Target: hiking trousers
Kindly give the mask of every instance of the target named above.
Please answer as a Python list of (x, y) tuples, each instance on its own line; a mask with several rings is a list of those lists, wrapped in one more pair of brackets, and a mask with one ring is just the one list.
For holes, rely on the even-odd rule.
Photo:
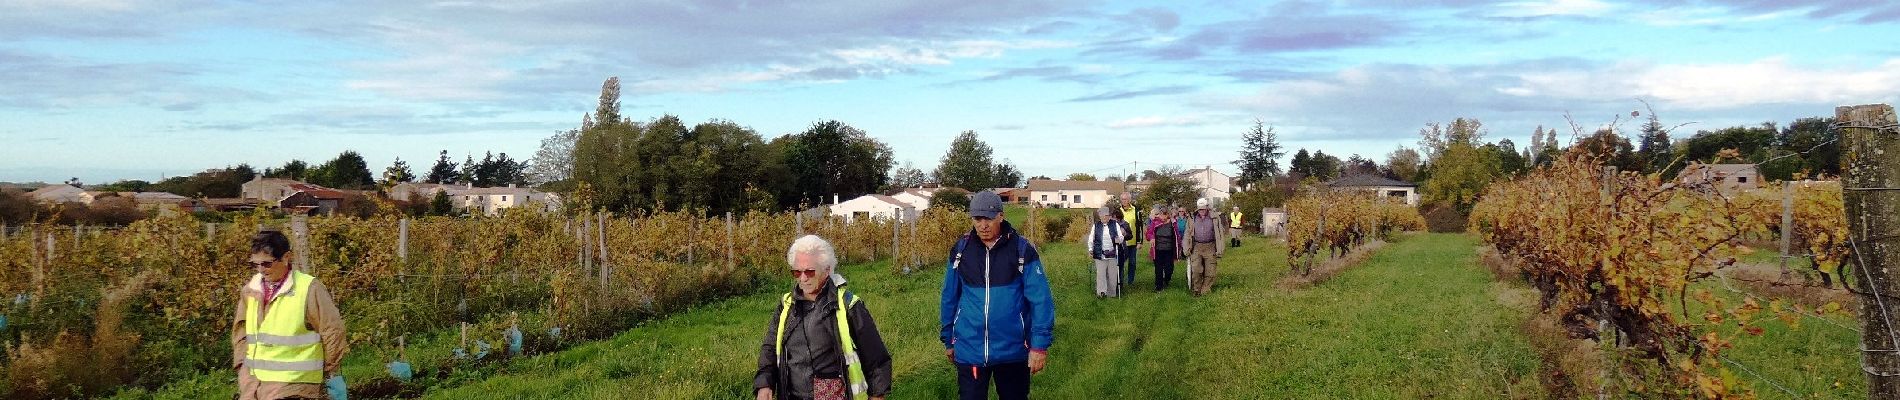
[(1191, 292), (1197, 295), (1203, 295), (1211, 290), (1218, 268), (1218, 250), (1219, 243), (1211, 242), (1195, 242), (1190, 244), (1190, 250), (1188, 259), (1191, 275)]

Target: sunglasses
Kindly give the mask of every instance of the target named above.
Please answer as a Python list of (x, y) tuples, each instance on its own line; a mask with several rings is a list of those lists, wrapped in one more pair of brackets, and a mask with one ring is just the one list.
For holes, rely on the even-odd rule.
[(276, 262), (275, 259), (271, 261), (265, 261), (261, 262), (247, 261), (243, 263), (253, 268), (263, 268), (267, 267)]
[(797, 269), (792, 269), (791, 274), (796, 278), (803, 277), (808, 278), (817, 276), (817, 270), (813, 269), (807, 269), (803, 270)]

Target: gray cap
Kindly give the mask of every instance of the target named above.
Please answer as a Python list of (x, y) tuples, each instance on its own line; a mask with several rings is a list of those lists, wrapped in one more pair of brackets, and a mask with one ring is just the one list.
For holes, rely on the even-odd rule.
[(1003, 213), (1003, 207), (1001, 198), (994, 192), (985, 190), (977, 192), (970, 197), (970, 204), (968, 210), (969, 216), (994, 219)]

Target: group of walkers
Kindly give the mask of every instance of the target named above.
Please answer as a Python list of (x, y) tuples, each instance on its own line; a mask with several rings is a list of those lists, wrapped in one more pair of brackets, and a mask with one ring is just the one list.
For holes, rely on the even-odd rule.
[(1084, 239), (1083, 247), (1094, 263), (1095, 283), (1094, 289), (1098, 298), (1121, 296), (1126, 285), (1134, 283), (1141, 248), (1144, 242), (1148, 244), (1146, 254), (1154, 269), (1154, 292), (1160, 292), (1171, 285), (1178, 260), (1187, 263), (1189, 292), (1196, 296), (1204, 295), (1212, 289), (1218, 269), (1218, 264), (1227, 247), (1239, 247), (1241, 215), (1237, 207), (1228, 215), (1216, 215), (1207, 199), (1198, 199), (1194, 211), (1172, 205), (1157, 205), (1152, 208), (1145, 224), (1141, 224), (1130, 195), (1123, 194), (1119, 210), (1105, 206), (1096, 210), (1095, 220)]
[[(987, 399), (993, 391), (1001, 399), (1028, 399), (1031, 376), (1043, 372), (1054, 333), (1055, 311), (1052, 290), (1037, 249), (1002, 217), (1002, 200), (993, 192), (974, 193), (968, 206), (973, 228), (952, 245), (944, 272), (939, 301), (939, 338), (945, 348), (945, 360), (954, 366), (960, 399)], [(797, 284), (792, 292), (784, 294), (767, 327), (753, 384), (757, 399), (881, 399), (890, 392), (892, 359), (861, 299), (846, 289), (846, 279), (834, 272), (837, 262), (832, 245), (817, 236), (804, 236), (794, 243), (787, 260)], [(1133, 203), (1124, 195), (1121, 209), (1100, 208), (1083, 246), (1094, 264), (1097, 297), (1117, 296), (1132, 277), (1142, 242), (1151, 243), (1146, 253), (1155, 266), (1155, 291), (1165, 290), (1172, 280), (1175, 259), (1184, 257), (1190, 265), (1190, 292), (1199, 297), (1213, 288), (1218, 262), (1228, 247), (1238, 246), (1238, 210), (1227, 216), (1216, 215), (1206, 199), (1199, 200), (1194, 211), (1157, 205), (1139, 231), (1126, 222), (1138, 219)]]
[[(1054, 337), (1055, 308), (1051, 285), (1036, 247), (1002, 218), (1003, 204), (1000, 196), (988, 191), (973, 194), (968, 208), (972, 229), (953, 244), (946, 261), (939, 300), (939, 334), (947, 362), (954, 366), (961, 399), (988, 399), (993, 390), (1000, 399), (1027, 399), (1032, 375), (1043, 372)], [(796, 284), (780, 297), (764, 331), (752, 386), (757, 399), (842, 400), (881, 399), (891, 392), (893, 358), (864, 299), (850, 291), (847, 279), (836, 272), (838, 261), (835, 248), (823, 238), (809, 234), (792, 242), (785, 261)], [(255, 272), (240, 292), (232, 326), (232, 348), (240, 399), (343, 399), (347, 395), (339, 367), (348, 346), (342, 316), (326, 288), (311, 275), (290, 270), (288, 237), (268, 230), (253, 237), (247, 263)], [(1101, 210), (1085, 247), (1095, 262), (1097, 296), (1119, 296), (1123, 285), (1133, 283), (1134, 260), (1143, 242), (1152, 243), (1145, 252), (1155, 267), (1155, 290), (1163, 290), (1171, 283), (1175, 260), (1184, 254), (1190, 266), (1190, 291), (1199, 297), (1212, 289), (1219, 257), (1225, 252), (1219, 218), (1203, 199), (1191, 215), (1184, 209), (1156, 206), (1138, 235), (1126, 221), (1138, 219), (1133, 206)]]
[[(993, 389), (1000, 399), (1028, 399), (1031, 376), (1043, 371), (1054, 336), (1055, 313), (1053, 293), (1036, 248), (1002, 218), (1003, 206), (999, 195), (986, 191), (973, 194), (968, 210), (973, 228), (953, 244), (945, 268), (939, 305), (940, 337), (947, 361), (954, 366), (960, 399), (987, 399)], [(753, 386), (756, 399), (840, 400), (882, 399), (891, 392), (892, 358), (862, 300), (848, 290), (846, 279), (835, 272), (837, 261), (834, 247), (823, 239), (810, 234), (795, 241), (787, 257), (796, 284), (793, 291), (782, 296), (761, 344)]]

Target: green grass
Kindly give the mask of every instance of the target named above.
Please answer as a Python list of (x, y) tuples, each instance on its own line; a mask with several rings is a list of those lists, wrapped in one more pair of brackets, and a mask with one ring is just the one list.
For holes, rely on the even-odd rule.
[[(1133, 289), (1127, 298), (1099, 300), (1091, 296), (1090, 273), (1079, 250), (1067, 243), (1055, 244), (1043, 249), (1058, 301), (1057, 337), (1047, 371), (1035, 378), (1033, 393), (1038, 398), (1537, 398), (1536, 356), (1514, 327), (1524, 314), (1498, 304), (1487, 273), (1473, 267), (1472, 240), (1461, 235), (1422, 235), (1384, 248), (1369, 261), (1315, 288), (1291, 290), (1273, 286), (1284, 270), (1284, 250), (1255, 238), (1223, 260), (1221, 283), (1209, 297), (1193, 298), (1184, 293), (1184, 272), (1177, 274), (1175, 288), (1160, 294)], [(614, 338), (508, 364), (486, 380), (429, 392), (435, 398), (747, 398), (756, 357), (775, 295), (767, 293), (736, 298), (636, 328)], [(937, 270), (907, 277), (890, 275), (881, 263), (844, 267), (875, 316), (894, 355), (895, 399), (955, 397), (955, 378), (936, 337)], [(1152, 285), (1152, 270), (1144, 263), (1135, 289)]]
[[(1284, 274), (1284, 248), (1255, 236), (1223, 260), (1219, 285), (1211, 296), (1196, 299), (1185, 294), (1185, 270), (1178, 271), (1173, 289), (1152, 294), (1152, 268), (1144, 261), (1127, 299), (1094, 299), (1091, 273), (1077, 245), (1057, 242), (1044, 248), (1045, 262), (1056, 287), (1058, 323), (1048, 371), (1036, 377), (1033, 392), (1037, 398), (1173, 399), (1178, 398), (1541, 398), (1536, 357), (1517, 325), (1530, 311), (1501, 304), (1499, 288), (1476, 262), (1470, 236), (1421, 233), (1383, 247), (1364, 263), (1309, 289), (1285, 289), (1274, 285)], [(486, 365), (426, 381), (431, 398), (748, 398), (757, 352), (777, 293), (761, 293), (719, 301), (642, 325), (609, 339), (579, 345), (563, 351)], [(900, 277), (882, 262), (842, 267), (857, 292), (865, 298), (895, 356), (895, 399), (954, 398), (955, 381), (936, 338), (936, 301), (941, 269)], [(1798, 329), (1767, 321), (1763, 337), (1741, 337), (1725, 355), (1798, 394), (1794, 397), (1738, 369), (1734, 373), (1765, 398), (1864, 396), (1865, 384), (1856, 371), (1857, 332), (1805, 317)], [(220, 370), (155, 391), (129, 390), (121, 398), (229, 398), (234, 391), (232, 373)], [(358, 352), (346, 359), (344, 370), (354, 384), (382, 374), (383, 355)], [(453, 331), (411, 338), (411, 358), (421, 358), (453, 348)], [(1852, 317), (1828, 316), (1833, 322), (1858, 327)], [(1021, 208), (1010, 207), (1011, 218), (1022, 217)]]

